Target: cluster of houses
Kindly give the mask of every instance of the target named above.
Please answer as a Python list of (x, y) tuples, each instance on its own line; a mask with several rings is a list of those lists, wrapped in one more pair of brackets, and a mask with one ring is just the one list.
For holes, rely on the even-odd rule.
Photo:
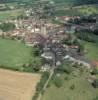
[(56, 17), (56, 20), (59, 20), (63, 22), (67, 22), (67, 21), (76, 19), (80, 19), (80, 16), (63, 16), (59, 17)]
[[(27, 44), (25, 45), (32, 46), (36, 44), (40, 46), (42, 51), (41, 53), (41, 57), (45, 59), (48, 63), (44, 65), (44, 68), (42, 65), (42, 70), (47, 70), (49, 68), (47, 64), (53, 65), (56, 66), (60, 65), (64, 59), (66, 59), (73, 63), (76, 63), (81, 64), (85, 66), (89, 69), (92, 66), (91, 61), (89, 61), (78, 55), (77, 52), (76, 52), (79, 47), (77, 45), (73, 45), (69, 46), (61, 43), (61, 41), (65, 39), (69, 39), (69, 34), (67, 33), (75, 33), (73, 32), (77, 29), (75, 28), (80, 29), (85, 28), (85, 26), (71, 24), (69, 23), (64, 23), (64, 25), (60, 25), (51, 23), (45, 23), (44, 25), (44, 22), (36, 21), (36, 19), (30, 18), (29, 19), (25, 19), (9, 20), (4, 23), (10, 23), (8, 22), (15, 24), (16, 28), (13, 30), (6, 32), (2, 32), (4, 31), (0, 30), (0, 36), (3, 37), (10, 37), (11, 39), (15, 39), (23, 41), (23, 42)], [(62, 20), (69, 21), (67, 20), (78, 18), (78, 19), (80, 18), (79, 16), (73, 17), (64, 16), (56, 19)], [(95, 63), (98, 61), (94, 62), (93, 61), (94, 66), (98, 67), (98, 63)], [(92, 24), (88, 25), (86, 23), (87, 29), (89, 25), (90, 26), (94, 24)], [(90, 27), (92, 28), (94, 26)], [(0, 24), (2, 24), (1, 22)]]
[[(36, 21), (34, 20), (36, 19), (29, 18), (29, 19), (10, 20), (6, 21), (6, 23), (14, 23), (16, 27), (15, 29), (7, 32), (4, 32), (0, 31), (0, 36), (7, 37), (7, 36), (12, 38), (16, 38), (16, 39), (24, 41), (27, 45), (31, 46), (36, 43), (38, 43), (42, 45), (42, 44), (45, 45), (46, 45), (45, 42), (46, 44), (47, 42), (47, 47), (50, 46), (52, 48), (56, 49), (58, 48), (58, 50), (64, 49), (66, 53), (66, 51), (68, 51), (68, 46), (63, 45), (62, 47), (62, 44), (59, 42), (62, 40), (69, 38), (69, 35), (66, 33), (69, 33), (74, 30), (75, 25), (66, 24), (66, 23), (63, 25), (61, 25), (50, 23), (45, 24), (41, 25), (42, 24)], [(75, 57), (72, 57), (69, 55), (69, 58), (72, 60), (77, 61), (84, 64), (85, 65), (89, 67), (90, 65), (87, 61), (79, 60), (75, 59)], [(78, 47), (74, 46), (73, 46), (69, 47), (69, 48), (73, 48), (78, 49)], [(61, 18), (65, 18), (70, 19), (74, 17), (64, 17), (64, 16)], [(73, 18), (80, 18), (77, 16), (75, 17)], [(55, 48), (54, 43), (57, 47), (57, 48)], [(68, 54), (71, 54), (69, 50), (69, 53)], [(67, 55), (63, 55), (63, 57), (65, 56)], [(51, 56), (51, 53), (47, 53), (50, 54)], [(46, 55), (41, 55), (44, 56)]]
[[(15, 24), (16, 28), (13, 30), (6, 32), (2, 32), (4, 31), (0, 30), (0, 36), (3, 37), (1, 36), (5, 37), (9, 37), (14, 38), (20, 40), (24, 40), (25, 43), (34, 44), (32, 43), (36, 42), (36, 38), (38, 35), (42, 35), (46, 36), (48, 34), (46, 33), (51, 33), (53, 29), (55, 29), (59, 27), (59, 25), (50, 23), (45, 24), (45, 26), (42, 22), (38, 22), (34, 20), (36, 19), (28, 18), (30, 19), (25, 19), (21, 20), (23, 19), (19, 20), (21, 19), (17, 20), (9, 20), (4, 22), (7, 23), (11, 23)], [(2, 23), (3, 22), (0, 23), (1, 25)]]

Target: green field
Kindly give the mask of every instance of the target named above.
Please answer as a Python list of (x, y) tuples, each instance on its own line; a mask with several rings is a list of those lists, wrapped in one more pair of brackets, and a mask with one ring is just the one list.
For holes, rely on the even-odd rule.
[[(44, 93), (42, 99), (40, 100), (93, 100), (97, 95), (98, 97), (98, 89), (93, 88), (91, 84), (88, 82), (86, 78), (88, 76), (85, 74), (83, 75), (79, 75), (76, 77), (70, 76), (70, 79), (68, 80), (63, 79), (67, 76), (66, 75), (62, 75), (60, 76), (63, 82), (63, 83), (62, 87), (58, 88), (53, 84), (48, 87)], [(69, 88), (73, 85), (75, 86), (74, 89)]]
[[(65, 8), (65, 9), (64, 9), (60, 10), (58, 10), (54, 13), (58, 16), (81, 16), (88, 15), (86, 16), (94, 14), (98, 14), (98, 5), (97, 4), (95, 5), (88, 5), (80, 6), (76, 6), (71, 9), (69, 5), (69, 7), (65, 6)], [(66, 8), (68, 8), (70, 9), (67, 9)]]
[(87, 15), (98, 14), (98, 5), (97, 4), (95, 5), (90, 5), (80, 6), (81, 8), (80, 7), (79, 12), (85, 15)]
[(32, 55), (31, 54), (32, 48), (25, 46), (25, 44), (12, 40), (2, 39), (0, 37), (0, 65), (3, 69), (3, 66), (6, 68), (18, 69), (19, 68), (24, 64), (28, 64), (32, 59)]
[(66, 10), (59, 10), (55, 12), (56, 16), (81, 16), (82, 14), (76, 9), (68, 9)]
[(90, 59), (93, 60), (98, 60), (98, 43), (94, 43), (84, 42), (84, 46), (86, 51), (86, 55), (85, 56)]
[(22, 9), (17, 9), (15, 10), (4, 11), (0, 11), (0, 21), (8, 20), (9, 19), (16, 18), (21, 15), (23, 14), (24, 10)]
[(98, 60), (98, 36), (93, 37), (95, 38), (96, 42), (92, 43), (92, 42), (81, 41), (82, 45), (83, 44), (85, 51), (85, 55), (88, 59), (93, 60)]

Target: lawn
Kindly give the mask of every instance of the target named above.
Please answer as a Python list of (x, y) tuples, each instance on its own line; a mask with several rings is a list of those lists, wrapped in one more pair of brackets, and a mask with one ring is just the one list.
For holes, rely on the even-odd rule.
[[(65, 76), (67, 75), (61, 75), (60, 77), (62, 78), (63, 82), (63, 83), (62, 87), (58, 88), (53, 84), (49, 86), (43, 95), (42, 99), (40, 100), (93, 100), (98, 94), (98, 89), (94, 89), (91, 85), (87, 80), (85, 77), (86, 77), (86, 74), (82, 75), (78, 75), (77, 77), (72, 77), (71, 75), (69, 80), (65, 80)], [(69, 88), (73, 85), (76, 87), (73, 89)]]
[(32, 48), (25, 46), (25, 44), (18, 42), (13, 40), (3, 39), (0, 38), (0, 66), (3, 67), (3, 66), (7, 68), (17, 69), (21, 67), (23, 64), (27, 64), (32, 61), (32, 55), (31, 54)]

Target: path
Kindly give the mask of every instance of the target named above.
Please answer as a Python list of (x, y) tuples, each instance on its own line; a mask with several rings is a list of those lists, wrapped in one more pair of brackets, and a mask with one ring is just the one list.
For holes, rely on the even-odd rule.
[[(44, 86), (42, 90), (43, 91), (46, 89), (48, 84), (52, 77), (54, 73), (54, 69), (51, 69), (49, 77)], [(37, 99), (37, 100), (41, 100), (42, 94), (40, 93)]]

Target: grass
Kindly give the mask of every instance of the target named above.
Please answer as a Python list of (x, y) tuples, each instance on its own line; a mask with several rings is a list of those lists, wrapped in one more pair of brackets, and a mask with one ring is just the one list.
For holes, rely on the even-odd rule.
[(84, 41), (86, 42), (82, 41), (82, 42), (84, 46), (86, 54), (85, 55), (88, 59), (93, 60), (98, 60), (98, 38), (97, 40), (98, 36), (95, 37), (96, 41), (95, 43), (89, 42), (88, 42)]
[[(86, 16), (94, 14), (98, 14), (98, 5), (94, 4), (95, 5), (83, 5), (85, 6), (81, 5), (83, 6), (78, 6), (74, 7), (71, 9), (65, 9), (56, 11), (55, 14), (58, 16), (81, 16), (88, 15)], [(69, 5), (69, 7), (70, 7), (70, 6)], [(65, 6), (65, 8), (66, 8), (66, 7)]]
[(79, 10), (80, 13), (87, 15), (98, 14), (98, 5), (88, 5), (90, 6), (84, 5), (86, 6), (81, 6), (81, 8)]
[(0, 66), (2, 67), (3, 66), (7, 68), (17, 69), (21, 67), (22, 67), (23, 64), (28, 64), (31, 60), (32, 62), (32, 55), (31, 54), (32, 48), (25, 46), (26, 45), (19, 42), (11, 40), (3, 39), (0, 38)]
[(76, 9), (69, 9), (65, 10), (59, 10), (54, 13), (58, 16), (81, 16), (81, 13)]
[(91, 59), (92, 60), (98, 60), (98, 43), (91, 43), (85, 42), (85, 44), (84, 44), (87, 54), (86, 53), (87, 58)]
[[(87, 80), (86, 77), (87, 77), (86, 74), (82, 74), (84, 75), (79, 75), (76, 77), (70, 76), (70, 78), (71, 79), (67, 80), (64, 79), (66, 75), (62, 75), (60, 76), (63, 81), (63, 86), (59, 88), (58, 88), (53, 84), (50, 85), (50, 87), (48, 87), (43, 96), (41, 100), (93, 100), (98, 94), (98, 89), (94, 89), (91, 85)], [(75, 87), (73, 90), (70, 88), (73, 84)]]
[(12, 18), (16, 18), (20, 15), (22, 15), (24, 11), (22, 10), (24, 9), (17, 9), (15, 10), (4, 11), (0, 11), (0, 21), (2, 21), (7, 20)]

